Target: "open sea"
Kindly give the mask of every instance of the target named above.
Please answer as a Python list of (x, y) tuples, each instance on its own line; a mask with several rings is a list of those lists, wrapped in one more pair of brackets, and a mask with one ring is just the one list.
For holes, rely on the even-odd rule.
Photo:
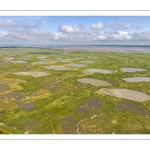
[(37, 45), (0, 45), (0, 48), (11, 48), (24, 47), (29, 48), (27, 47), (32, 48), (32, 47), (37, 48), (49, 48), (60, 49), (68, 51), (73, 50), (82, 50), (93, 51), (97, 51), (114, 52), (141, 52), (150, 53), (150, 45), (39, 45), (41, 46)]
[(111, 52), (109, 51), (115, 52), (113, 51), (118, 52), (143, 52), (150, 53), (150, 45), (72, 45), (64, 46), (66, 45), (62, 45), (60, 46), (50, 46), (48, 47), (54, 48), (66, 50), (85, 50), (92, 51), (90, 50), (95, 51), (106, 51)]

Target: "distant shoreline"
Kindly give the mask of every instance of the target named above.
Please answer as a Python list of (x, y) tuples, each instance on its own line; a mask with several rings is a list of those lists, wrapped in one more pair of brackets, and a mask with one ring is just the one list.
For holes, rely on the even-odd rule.
[(4, 48), (8, 49), (7, 48), (36, 48), (49, 48), (63, 50), (66, 52), (73, 51), (80, 51), (80, 50), (84, 51), (101, 52), (118, 52), (135, 53), (150, 53), (150, 45), (56, 45), (58, 46), (53, 45), (51, 46), (0, 46), (0, 49)]

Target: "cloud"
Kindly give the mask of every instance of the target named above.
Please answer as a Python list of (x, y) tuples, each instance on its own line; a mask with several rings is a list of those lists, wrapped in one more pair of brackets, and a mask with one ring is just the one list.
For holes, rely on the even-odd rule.
[(104, 25), (100, 22), (98, 23), (93, 23), (90, 28), (94, 30), (99, 30), (104, 28)]
[(54, 33), (53, 36), (53, 40), (55, 40), (58, 41), (56, 40), (61, 41), (67, 41), (68, 39), (68, 35), (64, 34)]
[(25, 22), (23, 22), (22, 25), (22, 27), (27, 28), (36, 28), (40, 26), (40, 23), (36, 23), (29, 21)]
[(107, 34), (118, 34), (119, 32), (120, 31), (115, 31), (105, 30), (104, 33)]
[(136, 32), (135, 32), (131, 35), (133, 36), (135, 40), (150, 40), (150, 31), (138, 31)]
[(80, 31), (80, 28), (79, 27), (75, 25), (75, 26), (64, 25), (60, 25), (58, 29), (59, 32), (66, 33), (76, 33)]
[(116, 26), (115, 22), (114, 21), (111, 21), (107, 22), (105, 27), (108, 28), (115, 28)]
[[(123, 42), (128, 41), (133, 41), (131, 42), (138, 41), (149, 41), (150, 39), (150, 31), (137, 31), (132, 33), (121, 31), (105, 31), (104, 33), (97, 37), (102, 37), (100, 38), (98, 39), (104, 39), (106, 41), (125, 41)], [(103, 38), (104, 35), (105, 38)]]
[(96, 37), (101, 40), (105, 40), (106, 38), (106, 36), (102, 35)]
[(117, 29), (128, 29), (132, 27), (133, 26), (129, 24), (119, 23), (117, 25)]
[(109, 40), (120, 40), (118, 41), (123, 40), (131, 40), (132, 38), (131, 34), (127, 32), (119, 31), (105, 31), (104, 33), (106, 36), (108, 41)]
[(119, 33), (117, 34), (113, 34), (112, 36), (112, 40), (131, 40), (132, 38), (133, 37), (129, 34), (131, 33), (119, 31)]
[(110, 22), (110, 23), (105, 25), (105, 29), (109, 29), (107, 30), (101, 30), (99, 29), (104, 29), (104, 25), (101, 23), (93, 24), (92, 23), (91, 28), (86, 29), (83, 25), (72, 25), (74, 26), (68, 25), (59, 25), (58, 30), (55, 32), (50, 31), (50, 27), (49, 29), (45, 28), (44, 30), (40, 24), (33, 22), (29, 21), (19, 24), (10, 20), (6, 21), (0, 20), (0, 26), (2, 29), (0, 33), (0, 41), (3, 42), (33, 42), (42, 43), (58, 42), (79, 43), (107, 43), (120, 42), (124, 43), (128, 41), (134, 42), (137, 41), (149, 41), (150, 39), (150, 31), (139, 31), (133, 32), (130, 31), (126, 32), (121, 29), (126, 29), (132, 27), (132, 25), (120, 23), (121, 24), (115, 24), (114, 22)]
[(68, 35), (60, 33), (53, 33), (47, 30), (47, 29), (32, 30), (24, 29), (26, 30), (20, 29), (16, 30), (10, 30), (6, 33), (0, 33), (0, 41), (3, 42), (39, 42), (37, 43), (42, 42), (50, 42), (54, 41), (52, 42), (63, 41), (68, 41), (66, 40), (70, 41), (70, 39), (68, 39)]
[(119, 29), (129, 29), (133, 27), (131, 24), (125, 24), (121, 22), (117, 23), (113, 22), (115, 21), (109, 21), (111, 22), (107, 22), (105, 28)]
[(43, 29), (36, 31), (27, 30), (23, 30), (17, 29), (19, 30), (11, 31), (13, 30), (6, 32), (8, 33), (4, 35), (0, 34), (0, 41), (4, 41), (19, 42), (38, 42), (47, 41), (51, 39), (52, 39), (52, 33), (51, 33), (48, 31)]
[(15, 30), (9, 30), (6, 32), (0, 33), (0, 41), (3, 42), (45, 42), (56, 42), (60, 41), (65, 42), (75, 42), (77, 43), (82, 42), (86, 43), (97, 42), (97, 43), (101, 41), (103, 42), (124, 41), (122, 42), (129, 41), (146, 41), (150, 40), (150, 31), (145, 32), (143, 31), (138, 31), (133, 33), (121, 31), (106, 31), (99, 33), (101, 32), (89, 32), (89, 30), (82, 30), (82, 32), (74, 33), (73, 34), (71, 29), (71, 34), (67, 32), (68, 33), (60, 32), (55, 32), (53, 33), (46, 29), (32, 30), (25, 29), (25, 30), (19, 28)]
[(17, 27), (19, 25), (17, 23), (11, 20), (7, 20), (7, 21), (0, 20), (0, 27), (4, 27), (2, 28), (9, 27)]

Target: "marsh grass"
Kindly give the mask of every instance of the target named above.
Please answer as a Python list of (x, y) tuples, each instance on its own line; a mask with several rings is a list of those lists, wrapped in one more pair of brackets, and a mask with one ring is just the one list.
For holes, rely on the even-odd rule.
[[(4, 64), (0, 65), (0, 79), (2, 86), (6, 84), (8, 86), (1, 87), (4, 89), (0, 93), (0, 103), (1, 107), (0, 112), (0, 122), (5, 125), (0, 125), (0, 133), (12, 133), (16, 134), (20, 133), (39, 134), (67, 134), (71, 133), (96, 134), (111, 134), (114, 132), (117, 134), (146, 134), (150, 133), (150, 122), (149, 118), (150, 108), (150, 100), (140, 103), (126, 99), (118, 98), (101, 94), (98, 91), (102, 88), (77, 82), (77, 79), (84, 78), (91, 78), (108, 81), (110, 84), (109, 88), (123, 88), (140, 91), (150, 95), (150, 83), (146, 82), (134, 83), (129, 83), (122, 80), (122, 78), (135, 77), (139, 76), (144, 77), (150, 76), (150, 54), (130, 53), (126, 53), (112, 52), (108, 53), (102, 52), (78, 51), (71, 51), (66, 55), (64, 55), (62, 50), (43, 48), (16, 48), (8, 49), (2, 48), (0, 51), (0, 62), (6, 62), (5, 57), (7, 56), (2, 52), (6, 51), (16, 59), (21, 60), (21, 58), (31, 58), (24, 64), (13, 63), (9, 64)], [(33, 65), (33, 62), (37, 62), (37, 58), (42, 56), (47, 58), (51, 65), (64, 65), (71, 64), (68, 62), (56, 62), (58, 58), (64, 60), (69, 60), (70, 58), (72, 64), (81, 63), (81, 61), (91, 61), (95, 63), (87, 63), (85, 67), (65, 67), (68, 69), (63, 71), (55, 70), (49, 70), (43, 67), (43, 65)], [(20, 68), (25, 68), (21, 71), (37, 71), (48, 72), (48, 76), (38, 77), (38, 79), (31, 76), (14, 75), (14, 73), (19, 71)], [(94, 74), (86, 73), (83, 71), (91, 68), (99, 68), (109, 70), (113, 70), (113, 74), (92, 73)], [(133, 72), (129, 73), (121, 71), (121, 68), (142, 68), (148, 70), (143, 72)], [(20, 100), (13, 98), (12, 94), (16, 92), (20, 92), (22, 96)], [(50, 88), (55, 90), (49, 90)]]

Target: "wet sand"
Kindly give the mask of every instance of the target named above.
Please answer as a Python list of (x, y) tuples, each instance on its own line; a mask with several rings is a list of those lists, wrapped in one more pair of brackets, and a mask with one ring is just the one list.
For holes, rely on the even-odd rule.
[(146, 69), (138, 68), (120, 68), (125, 72), (135, 72), (144, 71), (148, 71)]
[(94, 73), (100, 73), (109, 74), (113, 72), (112, 70), (98, 69), (93, 68), (91, 69), (84, 70), (85, 72)]
[(142, 92), (133, 90), (123, 89), (111, 89), (103, 88), (99, 90), (100, 93), (108, 95), (113, 96), (120, 98), (123, 98), (135, 101), (142, 102), (147, 101), (145, 100), (150, 100), (150, 96)]
[(122, 80), (126, 81), (127, 82), (150, 82), (150, 77), (132, 77), (130, 78), (123, 78)]
[(47, 73), (45, 72), (18, 72), (20, 73), (15, 73), (13, 74), (22, 75), (27, 75), (35, 77), (47, 76)]

